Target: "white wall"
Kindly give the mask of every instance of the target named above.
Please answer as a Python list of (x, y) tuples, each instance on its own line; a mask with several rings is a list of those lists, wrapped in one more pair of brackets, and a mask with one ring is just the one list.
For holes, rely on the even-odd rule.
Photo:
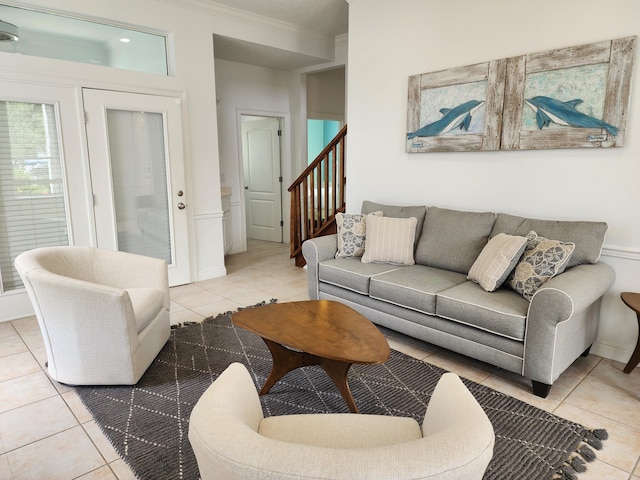
[[(231, 187), (232, 195), (231, 199), (233, 234), (233, 253), (246, 250), (246, 233), (244, 225), (245, 219), (243, 198), (244, 194), (242, 171), (242, 154), (240, 142), (239, 117), (242, 113), (263, 116), (283, 117), (287, 120), (283, 133), (281, 154), (283, 162), (283, 171), (290, 171), (290, 97), (289, 72), (222, 60), (216, 60), (216, 88), (220, 167), (222, 185)], [(288, 209), (284, 214), (284, 218), (288, 220)], [(289, 238), (285, 231), (285, 242)], [(289, 185), (285, 180), (284, 185)]]
[(345, 107), (345, 69), (341, 67), (314, 73), (307, 74), (307, 118), (344, 121)]
[(405, 154), (407, 94), (407, 82), (410, 75), (469, 65), (507, 57), (640, 34), (640, 3), (636, 0), (612, 0), (605, 5), (595, 0), (540, 0), (534, 3), (509, 0), (464, 0), (446, 3), (434, 0), (350, 0), (349, 10), (348, 137), (349, 142), (347, 207), (349, 211), (358, 211), (364, 199), (399, 204), (422, 204), (461, 209), (499, 211), (540, 218), (602, 220), (610, 224), (602, 259), (616, 269), (617, 281), (604, 300), (598, 340), (592, 352), (626, 362), (635, 346), (637, 323), (634, 314), (620, 302), (619, 293), (625, 290), (640, 291), (640, 224), (636, 210), (640, 203), (640, 70), (637, 51), (626, 144), (624, 148), (487, 152)]
[[(216, 111), (216, 79), (212, 34), (219, 34), (294, 52), (332, 59), (336, 45), (332, 37), (310, 33), (294, 27), (202, 0), (113, 0), (101, 2), (88, 2), (84, 0), (29, 0), (3, 0), (8, 5), (29, 7), (64, 14), (149, 30), (168, 35), (170, 63), (173, 67), (171, 76), (154, 75), (93, 65), (0, 52), (0, 78), (35, 84), (55, 84), (73, 88), (80, 102), (82, 87), (178, 96), (182, 99), (184, 150), (188, 181), (186, 190), (190, 228), (192, 280), (201, 280), (225, 274), (220, 175), (221, 170), (218, 143), (218, 129)], [(0, 296), (0, 321), (30, 314), (30, 305), (25, 294)], [(267, 99), (273, 102), (263, 106), (287, 113), (288, 94), (280, 93), (275, 101), (269, 94), (257, 96), (256, 102), (244, 104), (252, 109), (261, 108), (259, 103)], [(290, 75), (284, 80), (277, 74), (277, 89), (286, 90), (281, 83), (295, 86)], [(85, 133), (79, 128), (72, 133), (82, 139)], [(78, 237), (91, 238), (92, 233), (83, 231)], [(83, 114), (78, 108), (78, 125)], [(88, 158), (83, 158), (79, 160), (88, 166)], [(286, 154), (290, 156), (289, 147), (285, 146)], [(285, 145), (293, 143), (290, 138)], [(239, 185), (234, 194), (238, 195)]]

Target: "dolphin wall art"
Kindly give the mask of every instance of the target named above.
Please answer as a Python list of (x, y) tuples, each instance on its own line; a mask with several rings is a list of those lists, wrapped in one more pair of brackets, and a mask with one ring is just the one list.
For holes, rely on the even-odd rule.
[(615, 137), (618, 133), (618, 128), (594, 117), (585, 114), (577, 110), (575, 107), (584, 101), (580, 99), (575, 99), (567, 102), (563, 102), (556, 99), (544, 96), (537, 96), (529, 99), (525, 99), (526, 104), (530, 106), (535, 113), (538, 129), (548, 126), (551, 122), (564, 126), (594, 128), (603, 128), (609, 133)]
[(451, 109), (443, 108), (440, 111), (444, 117), (432, 123), (428, 124), (413, 132), (407, 133), (407, 139), (411, 139), (415, 137), (431, 137), (446, 133), (458, 127), (467, 131), (471, 121), (472, 116), (484, 103), (484, 101), (470, 100)]

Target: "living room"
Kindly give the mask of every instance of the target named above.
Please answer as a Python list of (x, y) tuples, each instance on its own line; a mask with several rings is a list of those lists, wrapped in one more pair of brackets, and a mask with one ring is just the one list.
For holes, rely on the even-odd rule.
[[(111, 77), (98, 67), (60, 66), (57, 61), (3, 56), (3, 79), (14, 81), (44, 81), (63, 85), (183, 94), (187, 151), (190, 164), (190, 205), (193, 209), (192, 240), (195, 245), (193, 279), (202, 281), (223, 276), (228, 270), (223, 253), (222, 212), (218, 191), (233, 178), (234, 205), (239, 208), (242, 191), (236, 160), (222, 155), (223, 145), (236, 134), (236, 124), (211, 114), (216, 108), (216, 95), (224, 103), (226, 91), (216, 91), (216, 72), (211, 35), (215, 33), (327, 57), (322, 69), (345, 63), (348, 51), (349, 190), (347, 199), (348, 211), (358, 212), (363, 199), (396, 204), (423, 204), (477, 211), (500, 211), (540, 218), (607, 221), (609, 228), (601, 260), (616, 269), (616, 282), (603, 301), (599, 337), (591, 353), (624, 364), (629, 358), (637, 340), (635, 315), (620, 300), (620, 291), (637, 291), (640, 228), (629, 222), (632, 206), (638, 204), (637, 179), (640, 135), (634, 126), (638, 110), (638, 75), (634, 73), (625, 146), (621, 148), (427, 154), (405, 154), (407, 83), (408, 76), (528, 53), (635, 35), (640, 18), (640, 7), (635, 0), (616, 0), (603, 7), (599, 1), (537, 2), (535, 7), (506, 1), (442, 3), (408, 0), (395, 2), (352, 0), (349, 4), (349, 42), (306, 37), (294, 48), (296, 33), (280, 34), (272, 26), (256, 28), (238, 23), (238, 17), (226, 17), (198, 2), (141, 1), (132, 9), (129, 2), (118, 0), (101, 4), (64, 0), (56, 8), (84, 16), (172, 32), (175, 48), (176, 76), (163, 78), (127, 72)], [(288, 74), (262, 67), (240, 66), (258, 78), (255, 109), (290, 113), (292, 131), (286, 158), (285, 184), (301, 170), (303, 142), (299, 140), (301, 112), (297, 80), (308, 68)], [(292, 91), (275, 99), (271, 95), (274, 76), (279, 89), (292, 84)], [(3, 311), (14, 308), (10, 300), (0, 299)], [(29, 4), (49, 8), (47, 1), (40, 0)], [(223, 108), (248, 108), (240, 102)], [(89, 240), (90, 235), (80, 233), (77, 238)]]

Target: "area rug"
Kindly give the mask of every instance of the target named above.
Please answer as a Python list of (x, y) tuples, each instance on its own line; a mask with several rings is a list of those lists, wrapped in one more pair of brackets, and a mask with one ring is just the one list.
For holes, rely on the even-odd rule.
[[(270, 372), (271, 356), (262, 339), (231, 324), (232, 311), (214, 318), (173, 329), (169, 341), (136, 386), (75, 387), (76, 391), (118, 453), (141, 480), (181, 479), (195, 480), (199, 478), (198, 466), (188, 439), (188, 427), (191, 410), (204, 391), (231, 362), (241, 362), (247, 366), (257, 387), (261, 387)], [(496, 436), (494, 455), (484, 479), (507, 480), (576, 479), (576, 473), (586, 470), (586, 461), (596, 458), (588, 444), (599, 450), (607, 433), (602, 430), (593, 431), (484, 386), (467, 380), (462, 380), (485, 410), (492, 423)], [(349, 372), (349, 385), (361, 413), (414, 417), (421, 424), (432, 391), (444, 370), (396, 351), (392, 351), (390, 360), (380, 365), (353, 365)], [(348, 412), (348, 408), (334, 384), (319, 367), (307, 367), (288, 373), (261, 399), (265, 416), (303, 413)]]

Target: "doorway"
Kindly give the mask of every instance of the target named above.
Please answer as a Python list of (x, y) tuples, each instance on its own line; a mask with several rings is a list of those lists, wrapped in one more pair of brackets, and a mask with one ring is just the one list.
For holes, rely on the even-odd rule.
[(246, 238), (282, 243), (284, 225), (282, 203), (283, 194), (282, 189), (283, 182), (280, 138), (281, 139), (283, 118), (248, 115), (241, 114), (242, 174), (244, 185), (245, 216), (246, 222)]
[(191, 279), (190, 270), (186, 189), (185, 183), (180, 102), (178, 98), (89, 89), (82, 89), (87, 120), (86, 127), (95, 215), (96, 243), (98, 247), (129, 252), (163, 259), (168, 263), (169, 282), (171, 286), (189, 283)]

